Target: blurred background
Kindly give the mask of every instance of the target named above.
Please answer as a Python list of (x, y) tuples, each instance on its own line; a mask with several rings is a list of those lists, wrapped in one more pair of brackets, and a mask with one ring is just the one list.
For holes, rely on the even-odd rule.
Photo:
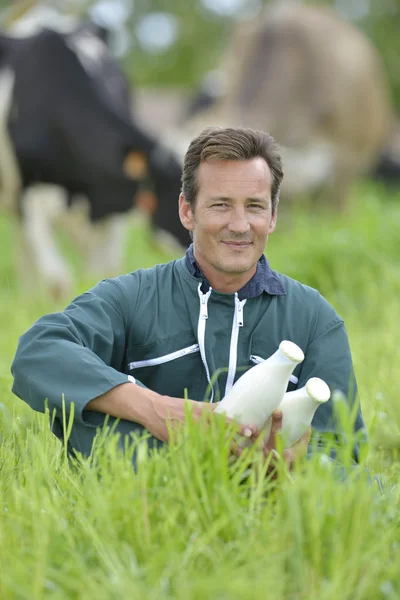
[[(399, 53), (400, 0), (319, 0), (312, 2), (292, 0), (150, 0), (52, 1), (16, 0), (9, 2), (0, 0), (0, 24), (5, 32), (19, 31), (24, 35), (32, 24), (58, 28), (73, 18), (77, 22), (89, 19), (105, 29), (104, 39), (111, 55), (122, 68), (130, 88), (132, 116), (139, 125), (160, 141), (175, 145), (181, 160), (189, 140), (207, 124), (232, 124), (255, 127), (269, 131), (282, 146), (285, 169), (283, 196), (289, 200), (299, 197), (309, 199), (333, 186), (336, 205), (345, 204), (349, 185), (362, 176), (398, 187), (400, 180), (400, 82)], [(337, 23), (329, 16), (327, 22), (318, 10), (329, 8)], [(330, 194), (323, 205), (334, 204)], [(285, 16), (279, 16), (279, 9), (286, 10)], [(309, 15), (303, 9), (311, 6)]]
[[(112, 63), (121, 67), (129, 95), (131, 121), (145, 136), (141, 150), (147, 154), (151, 198), (131, 188), (133, 203), (161, 240), (177, 243), (174, 250), (180, 252), (187, 246), (188, 238), (177, 217), (176, 200), (183, 157), (189, 141), (205, 127), (211, 125), (233, 125), (254, 127), (270, 132), (281, 146), (285, 175), (281, 191), (281, 214), (302, 208), (313, 215), (317, 209), (339, 212), (349, 207), (352, 187), (362, 180), (385, 184), (387, 192), (400, 186), (400, 55), (399, 50), (400, 0), (328, 0), (313, 2), (290, 0), (189, 0), (185, 2), (153, 0), (52, 1), (17, 0), (13, 2), (0, 2), (0, 24), (7, 35), (25, 37), (46, 27), (66, 32), (89, 20), (100, 28), (96, 33), (107, 46), (107, 60), (94, 71), (95, 48), (88, 37), (76, 41), (89, 69), (86, 75), (95, 79), (98, 93), (95, 102), (103, 102), (100, 96), (107, 87), (109, 115), (125, 102), (119, 75)], [(34, 181), (41, 180), (43, 159), (35, 149)], [(104, 158), (96, 157), (99, 145), (90, 159), (99, 173), (104, 171)], [(127, 206), (126, 198), (116, 197), (116, 178), (112, 186), (108, 181), (102, 186), (115, 191), (115, 205)], [(84, 157), (76, 152), (63, 161), (67, 166), (75, 160), (86, 170)], [(19, 85), (27, 99), (34, 76)], [(97, 139), (109, 147), (116, 129)], [(30, 121), (43, 119), (36, 106), (32, 111)], [(65, 117), (56, 116), (57, 127), (66, 129)], [(117, 149), (112, 149), (106, 166), (117, 159)], [(77, 138), (72, 135), (67, 147), (77, 146)], [(79, 186), (68, 193), (90, 193)], [(115, 209), (109, 205), (101, 211), (108, 216)], [(28, 150), (31, 158), (33, 145), (41, 143), (35, 138)], [(30, 60), (39, 64), (33, 49)], [(25, 139), (35, 136), (25, 128)], [(95, 135), (87, 124), (88, 138)], [(49, 94), (45, 85), (41, 96)], [(96, 196), (91, 205), (101, 203)]]
[[(171, 99), (172, 106), (166, 115), (166, 120), (176, 120), (181, 109), (180, 103), (185, 101), (201, 83), (202, 79), (207, 72), (215, 69), (224, 52), (234, 25), (238, 22), (244, 22), (260, 15), (265, 7), (272, 3), (268, 0), (187, 0), (183, 2), (176, 0), (103, 0), (99, 2), (78, 0), (43, 2), (16, 0), (12, 1), (0, 0), (0, 22), (5, 28), (35, 6), (46, 8), (48, 13), (78, 16), (84, 18), (88, 16), (111, 29), (111, 46), (113, 53), (122, 63), (131, 83), (142, 89), (164, 91)], [(387, 72), (396, 108), (400, 110), (400, 44), (399, 40), (400, 20), (400, 0), (315, 0), (304, 4), (330, 7), (343, 19), (353, 24), (368, 36), (379, 51)], [(298, 2), (289, 2), (282, 0), (281, 4), (298, 4)], [(209, 82), (212, 88), (212, 78)]]
[[(237, 24), (259, 19), (265, 8), (272, 4), (293, 5), (300, 4), (295, 0), (283, 0), (276, 2), (269, 0), (184, 0), (121, 0), (81, 1), (77, 0), (45, 2), (17, 0), (12, 1), (0, 0), (0, 24), (6, 30), (11, 24), (37, 8), (45, 22), (57, 22), (57, 15), (90, 18), (109, 29), (109, 45), (113, 54), (122, 65), (131, 85), (134, 86), (135, 106), (139, 116), (152, 131), (158, 131), (160, 126), (180, 123), (196, 93), (202, 91), (213, 97), (223, 93), (226, 83), (219, 69), (234, 28)], [(320, 7), (328, 6), (343, 20), (352, 24), (367, 36), (377, 49), (382, 60), (388, 79), (395, 109), (400, 111), (400, 45), (399, 41), (400, 19), (400, 0), (316, 0), (302, 3)]]
[[(186, 246), (177, 212), (181, 159), (189, 141), (205, 124), (231, 124), (255, 126), (271, 132), (283, 149), (286, 188), (282, 190), (281, 208), (290, 207), (290, 219), (281, 219), (266, 252), (272, 267), (320, 290), (343, 316), (349, 332), (366, 420), (375, 447), (391, 450), (390, 467), (400, 470), (400, 462), (391, 460), (400, 447), (400, 412), (397, 387), (398, 365), (400, 361), (398, 303), (400, 288), (400, 131), (397, 119), (400, 111), (400, 0), (329, 0), (312, 3), (318, 12), (303, 12), (310, 2), (257, 0), (107, 0), (92, 2), (72, 0), (47, 3), (0, 0), (0, 25), (4, 34), (19, 31), (20, 36), (29, 35), (28, 22), (57, 28), (67, 19), (92, 20), (100, 27), (113, 61), (121, 66), (129, 87), (132, 121), (175, 159), (162, 157), (158, 150), (150, 155), (150, 193), (155, 199), (136, 193), (136, 205), (143, 208), (148, 220), (130, 222), (120, 272), (151, 266), (182, 255)], [(79, 252), (60, 227), (57, 235), (63, 251), (73, 265), (76, 284), (64, 298), (53, 299), (38, 282), (33, 294), (18, 285), (14, 261), (19, 245), (15, 217), (4, 211), (0, 214), (1, 353), (5, 403), (12, 411), (16, 400), (11, 396), (9, 367), (19, 335), (43, 312), (62, 308), (71, 297), (110, 273), (101, 261), (96, 274), (85, 272)], [(179, 245), (156, 245), (152, 232), (158, 230), (171, 235)], [(327, 7), (334, 16), (325, 18), (318, 10)], [(379, 471), (381, 455), (376, 452), (373, 457)]]

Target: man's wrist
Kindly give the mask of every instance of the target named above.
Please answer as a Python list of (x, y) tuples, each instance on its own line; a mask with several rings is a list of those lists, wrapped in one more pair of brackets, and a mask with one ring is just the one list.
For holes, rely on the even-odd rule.
[(131, 412), (130, 420), (134, 421), (142, 425), (145, 429), (149, 429), (149, 427), (154, 420), (154, 413), (159, 411), (159, 407), (162, 402), (163, 396), (147, 388), (140, 388), (135, 391), (134, 397), (131, 396), (129, 404), (130, 404)]

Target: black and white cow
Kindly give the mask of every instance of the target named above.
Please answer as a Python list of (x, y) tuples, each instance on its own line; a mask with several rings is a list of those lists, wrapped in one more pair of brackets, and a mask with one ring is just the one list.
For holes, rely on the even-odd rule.
[[(134, 208), (135, 198), (149, 197), (146, 187), (150, 181), (158, 206), (168, 203), (170, 217), (158, 224), (168, 230), (185, 246), (191, 241), (179, 221), (177, 207), (180, 188), (181, 165), (172, 152), (158, 144), (132, 118), (130, 93), (124, 74), (110, 54), (101, 29), (90, 22), (73, 26), (64, 31), (42, 28), (35, 32), (0, 35), (0, 208), (5, 207), (18, 213), (20, 225), (20, 247), (24, 250), (21, 261), (32, 272), (46, 281), (53, 290), (63, 292), (69, 290), (72, 279), (69, 266), (55, 242), (54, 225), (61, 220), (64, 226), (68, 221), (76, 242), (85, 253), (90, 271), (106, 275), (120, 271), (123, 236), (127, 213)], [(157, 207), (154, 201), (151, 207), (153, 225), (157, 222)]]

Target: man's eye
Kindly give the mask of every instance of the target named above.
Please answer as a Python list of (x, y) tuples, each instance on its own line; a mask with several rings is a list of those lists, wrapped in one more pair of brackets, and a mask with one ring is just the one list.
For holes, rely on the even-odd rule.
[(224, 203), (220, 202), (222, 203), (216, 203), (212, 205), (215, 207), (226, 207), (227, 205), (228, 204)]

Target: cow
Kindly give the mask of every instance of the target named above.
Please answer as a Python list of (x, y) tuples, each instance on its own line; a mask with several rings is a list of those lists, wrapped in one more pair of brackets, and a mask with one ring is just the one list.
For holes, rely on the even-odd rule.
[[(123, 237), (128, 215), (134, 208), (135, 203), (150, 214), (152, 227), (156, 229), (156, 221), (164, 230), (172, 221), (172, 227), (183, 247), (191, 242), (187, 233), (176, 226), (178, 197), (180, 190), (181, 165), (172, 151), (148, 134), (133, 118), (129, 87), (122, 71), (112, 57), (107, 47), (103, 29), (88, 21), (66, 26), (62, 31), (41, 26), (32, 31), (25, 28), (0, 35), (0, 207), (17, 213), (19, 225), (20, 264), (26, 267), (24, 275), (43, 279), (55, 297), (70, 292), (73, 280), (70, 267), (56, 244), (54, 228), (57, 222), (68, 225), (74, 240), (85, 254), (87, 269), (92, 273), (113, 274), (121, 268)], [(171, 208), (174, 201), (175, 215), (162, 222), (155, 215), (166, 198)]]
[[(379, 56), (365, 36), (352, 25), (343, 21), (330, 9), (301, 4), (269, 5), (263, 14), (252, 21), (238, 23), (234, 29), (225, 54), (218, 67), (225, 74), (222, 94), (200, 93), (198, 104), (192, 100), (190, 107), (192, 115), (185, 122), (182, 149), (193, 135), (208, 125), (237, 125), (265, 130), (273, 136), (281, 147), (285, 174), (281, 190), (283, 206), (306, 199), (314, 208), (319, 206), (346, 207), (350, 186), (359, 176), (367, 172), (375, 162), (385, 144), (392, 121), (392, 107), (388, 84)], [(207, 107), (202, 110), (197, 106), (201, 102)]]
[(201, 79), (198, 89), (191, 95), (183, 112), (181, 119), (181, 125), (183, 125), (187, 119), (188, 120), (205, 110), (210, 108), (220, 101), (226, 93), (226, 73), (221, 69), (213, 69), (206, 72)]
[(370, 171), (369, 176), (372, 180), (382, 183), (389, 188), (398, 189), (400, 186), (400, 119), (397, 117), (393, 125), (390, 137), (387, 144), (379, 157), (377, 162)]

